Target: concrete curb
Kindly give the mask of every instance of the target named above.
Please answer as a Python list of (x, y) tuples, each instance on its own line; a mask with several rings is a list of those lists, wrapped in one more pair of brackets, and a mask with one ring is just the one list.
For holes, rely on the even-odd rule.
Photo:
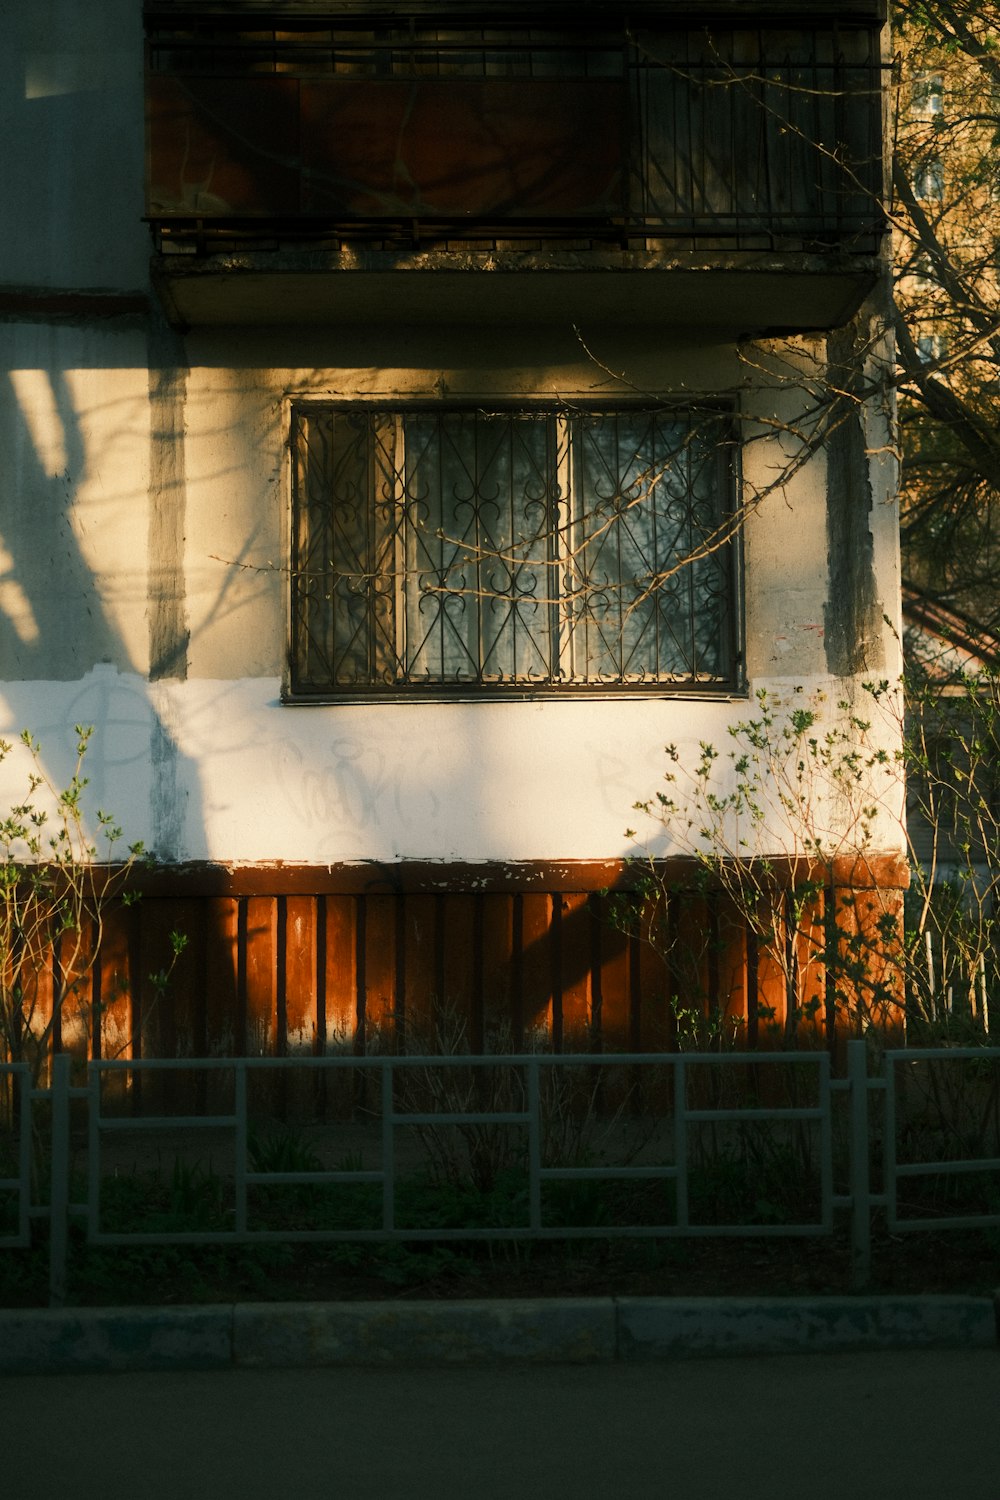
[(616, 1308), (612, 1299), (586, 1299), (341, 1303), (242, 1305), (234, 1310), (233, 1346), (234, 1364), (245, 1366), (428, 1363), (494, 1363), (507, 1361), (573, 1363), (609, 1362), (616, 1357)]
[(176, 1368), (222, 1368), (231, 1365), (233, 1310), (228, 1306), (163, 1308), (99, 1308), (20, 1310), (0, 1310), (0, 1373), (7, 1374), (104, 1370), (162, 1370)]
[(956, 1296), (804, 1298), (622, 1298), (462, 1301), (241, 1304), (233, 1306), (0, 1311), (0, 1374), (142, 1370), (422, 1364), (573, 1363), (636, 1362), (694, 1357), (896, 1349), (988, 1348), (998, 1346), (998, 1310), (993, 1299)]
[(845, 1296), (841, 1297), (622, 1299), (618, 1302), (617, 1354), (619, 1359), (630, 1362), (677, 1357), (931, 1348), (981, 1348), (998, 1346), (998, 1314), (992, 1298), (941, 1296)]

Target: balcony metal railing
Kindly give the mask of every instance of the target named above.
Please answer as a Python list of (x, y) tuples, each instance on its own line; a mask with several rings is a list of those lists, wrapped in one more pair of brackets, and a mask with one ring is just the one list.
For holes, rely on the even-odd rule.
[(358, 241), (381, 245), (557, 241), (622, 247), (873, 252), (881, 230), (881, 75), (875, 30), (863, 27), (718, 31), (581, 29), (569, 35), (533, 27), (402, 28), (353, 26), (240, 28), (216, 25), (151, 28), (147, 55), (148, 216), (163, 247)]

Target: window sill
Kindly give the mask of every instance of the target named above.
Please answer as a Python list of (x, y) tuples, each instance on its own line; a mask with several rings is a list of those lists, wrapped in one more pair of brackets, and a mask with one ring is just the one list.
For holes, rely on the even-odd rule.
[(297, 693), (283, 689), (279, 705), (294, 708), (390, 705), (505, 704), (536, 704), (647, 701), (745, 701), (748, 695), (746, 685), (674, 685), (664, 683), (632, 688), (610, 687), (575, 687), (540, 689), (432, 688), (420, 691), (392, 692)]

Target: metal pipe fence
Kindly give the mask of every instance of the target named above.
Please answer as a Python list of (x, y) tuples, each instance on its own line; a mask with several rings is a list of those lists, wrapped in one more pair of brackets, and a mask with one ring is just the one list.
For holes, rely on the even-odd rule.
[[(856, 1286), (869, 1280), (873, 1214), (879, 1210), (890, 1233), (1000, 1226), (1000, 1048), (890, 1049), (873, 1060), (865, 1041), (848, 1042), (846, 1075), (835, 1078), (828, 1052), (640, 1054), (552, 1054), (97, 1060), (76, 1083), (68, 1055), (55, 1057), (48, 1087), (33, 1087), (25, 1065), (0, 1066), (0, 1096), (9, 1099), (6, 1134), (0, 1133), (0, 1248), (28, 1248), (35, 1222), (48, 1223), (50, 1302), (63, 1303), (74, 1239), (98, 1246), (288, 1242), (495, 1241), (830, 1236), (846, 1221)], [(163, 1174), (163, 1150), (173, 1154), (172, 1177)], [(961, 1185), (986, 1183), (975, 1199)]]

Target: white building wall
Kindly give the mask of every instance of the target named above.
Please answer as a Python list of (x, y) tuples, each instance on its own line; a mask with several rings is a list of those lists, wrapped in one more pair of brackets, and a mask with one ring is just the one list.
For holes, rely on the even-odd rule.
[[(597, 309), (579, 309), (603, 369), (585, 356), (571, 328), (381, 328), (217, 330), (174, 337), (159, 317), (74, 305), (57, 314), (27, 297), (0, 324), (0, 679), (0, 734), (31, 729), (56, 784), (69, 775), (76, 723), (97, 726), (87, 761), (94, 804), (111, 808), (127, 830), (167, 860), (332, 864), (368, 859), (583, 860), (628, 855), (632, 802), (656, 790), (667, 742), (693, 758), (702, 739), (723, 745), (762, 684), (786, 696), (798, 687), (834, 702), (866, 676), (898, 676), (898, 636), (879, 622), (879, 644), (850, 682), (833, 681), (824, 637), (830, 610), (842, 607), (830, 587), (827, 452), (791, 465), (824, 355), (821, 338), (758, 351), (701, 342), (692, 332), (602, 330)], [(744, 537), (749, 696), (377, 704), (291, 707), (279, 703), (285, 635), (288, 402), (306, 396), (602, 399), (632, 389), (653, 395), (730, 394), (744, 420), (747, 492), (787, 479), (747, 518)], [(110, 0), (95, 9), (52, 0), (10, 20), (3, 72), (2, 139), (20, 142), (4, 186), (8, 222), (19, 228), (0, 245), (0, 288), (55, 288), (70, 295), (148, 291), (148, 239), (141, 223), (141, 23), (138, 3)], [(869, 515), (876, 589), (885, 613), (898, 619), (896, 519), (883, 413), (868, 416), (869, 475), (853, 475), (853, 501)], [(148, 681), (165, 612), (188, 644), (160, 681)], [(23, 768), (13, 755), (0, 770), (0, 810), (16, 795)], [(901, 846), (890, 816), (878, 840), (886, 850)], [(670, 837), (660, 831), (651, 849), (670, 853)]]

